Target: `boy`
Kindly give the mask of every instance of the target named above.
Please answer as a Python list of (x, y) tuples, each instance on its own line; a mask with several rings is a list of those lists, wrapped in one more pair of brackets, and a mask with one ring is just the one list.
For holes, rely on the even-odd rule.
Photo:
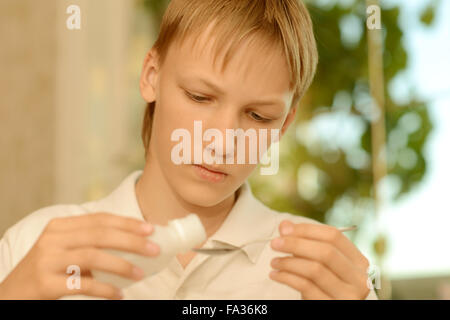
[[(307, 218), (276, 212), (266, 207), (253, 197), (246, 180), (256, 167), (256, 163), (236, 163), (236, 156), (230, 152), (237, 144), (234, 135), (224, 148), (218, 139), (229, 130), (256, 130), (258, 142), (273, 142), (273, 132), (283, 134), (294, 120), (299, 101), (313, 79), (318, 58), (310, 17), (304, 5), (296, 0), (172, 0), (165, 14), (158, 39), (145, 58), (140, 83), (141, 95), (148, 104), (144, 118), (142, 136), (146, 152), (146, 163), (143, 171), (132, 172), (114, 192), (105, 198), (80, 205), (59, 205), (41, 209), (24, 218), (8, 230), (0, 243), (0, 298), (46, 299), (95, 297), (99, 298), (154, 299), (377, 299), (376, 295), (368, 288), (367, 275), (368, 261), (350, 241), (335, 228)], [(110, 248), (133, 252), (151, 257), (159, 254), (159, 246), (146, 240), (154, 224), (164, 225), (169, 220), (186, 216), (192, 212), (196, 213), (204, 225), (208, 239), (198, 247), (223, 245), (242, 248), (231, 254), (218, 257), (197, 254), (193, 251), (177, 255), (165, 269), (154, 276), (143, 278), (143, 271), (125, 260), (107, 253), (101, 248)], [(174, 161), (175, 148), (174, 133), (181, 129), (194, 135), (197, 122), (215, 132), (213, 146), (202, 143), (192, 155), (190, 148), (196, 143), (189, 143), (181, 153), (189, 161), (181, 163)], [(91, 269), (98, 269), (134, 279), (136, 283), (120, 292), (113, 284), (102, 283), (92, 278)], [(74, 265), (81, 268), (81, 288), (70, 288), (67, 284), (67, 268)], [(207, 148), (215, 161), (211, 163), (196, 158), (197, 154), (206, 155)], [(245, 244), (263, 238), (276, 238), (270, 243)], [(255, 151), (245, 146), (246, 160)]]

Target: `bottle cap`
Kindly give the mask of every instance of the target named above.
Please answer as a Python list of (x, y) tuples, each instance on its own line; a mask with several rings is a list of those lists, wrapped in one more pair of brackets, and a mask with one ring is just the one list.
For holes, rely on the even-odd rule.
[(197, 215), (192, 213), (183, 218), (179, 219), (171, 220), (168, 224), (174, 227), (178, 234), (181, 240), (186, 251), (191, 249), (195, 247), (205, 241), (207, 237), (206, 232), (203, 225), (201, 221)]

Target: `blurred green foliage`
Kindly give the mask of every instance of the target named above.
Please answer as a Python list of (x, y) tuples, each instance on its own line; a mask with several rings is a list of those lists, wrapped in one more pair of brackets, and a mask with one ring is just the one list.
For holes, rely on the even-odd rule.
[(165, 10), (170, 2), (170, 0), (142, 0), (141, 4), (143, 5), (143, 6), (149, 13), (152, 17), (155, 25), (158, 28), (160, 24)]
[[(320, 59), (315, 80), (302, 101), (298, 113), (296, 124), (291, 127), (281, 141), (280, 172), (273, 176), (253, 175), (250, 180), (254, 194), (269, 206), (277, 210), (305, 216), (325, 222), (342, 199), (354, 204), (367, 203), (360, 200), (368, 200), (369, 206), (363, 206), (364, 210), (371, 210), (370, 200), (373, 195), (373, 183), (371, 166), (370, 93), (368, 79), (368, 55), (365, 0), (346, 1), (347, 6), (340, 6), (338, 1), (330, 1), (324, 5), (325, 1), (306, 1), (314, 24)], [(404, 31), (399, 26), (400, 7), (382, 8), (382, 25), (384, 40), (384, 70), (388, 171), (391, 184), (397, 187), (392, 197), (396, 199), (408, 192), (423, 179), (426, 169), (426, 160), (423, 154), (423, 147), (432, 128), (426, 104), (411, 93), (407, 102), (396, 102), (389, 89), (391, 82), (407, 68), (408, 54), (402, 41)], [(142, 0), (143, 5), (153, 16), (158, 26), (169, 0)], [(426, 8), (418, 19), (427, 25), (432, 24), (437, 6), (436, 2)], [(347, 206), (343, 216), (336, 220), (334, 224), (355, 222), (357, 211)]]
[(437, 9), (440, 5), (441, 0), (430, 0), (427, 6), (423, 11), (420, 17), (420, 21), (424, 24), (428, 26), (432, 25), (433, 22), (435, 17), (435, 13)]

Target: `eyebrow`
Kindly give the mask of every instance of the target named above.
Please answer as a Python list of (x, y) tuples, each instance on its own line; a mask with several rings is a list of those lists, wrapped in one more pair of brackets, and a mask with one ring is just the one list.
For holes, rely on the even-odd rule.
[[(248, 105), (279, 105), (279, 106), (284, 108), (286, 106), (285, 105), (284, 101), (277, 99), (273, 100), (255, 100), (247, 104)], [(224, 90), (222, 89), (216, 84), (206, 79), (198, 77), (196, 77), (192, 79), (195, 79), (209, 87), (219, 93), (223, 95), (225, 94)]]

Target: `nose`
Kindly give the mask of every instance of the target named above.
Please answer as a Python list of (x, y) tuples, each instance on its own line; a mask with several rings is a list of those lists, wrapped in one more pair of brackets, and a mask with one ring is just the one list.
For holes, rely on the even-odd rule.
[(237, 142), (237, 138), (232, 134), (227, 140), (227, 130), (235, 130), (240, 128), (240, 118), (238, 113), (231, 107), (224, 107), (214, 115), (214, 116), (208, 123), (204, 129), (211, 129), (215, 131), (220, 135), (221, 139), (214, 138), (212, 142), (206, 142), (207, 144), (206, 148), (210, 150), (212, 155), (218, 157), (222, 157), (225, 163), (227, 158), (234, 157), (234, 151), (236, 147)]

